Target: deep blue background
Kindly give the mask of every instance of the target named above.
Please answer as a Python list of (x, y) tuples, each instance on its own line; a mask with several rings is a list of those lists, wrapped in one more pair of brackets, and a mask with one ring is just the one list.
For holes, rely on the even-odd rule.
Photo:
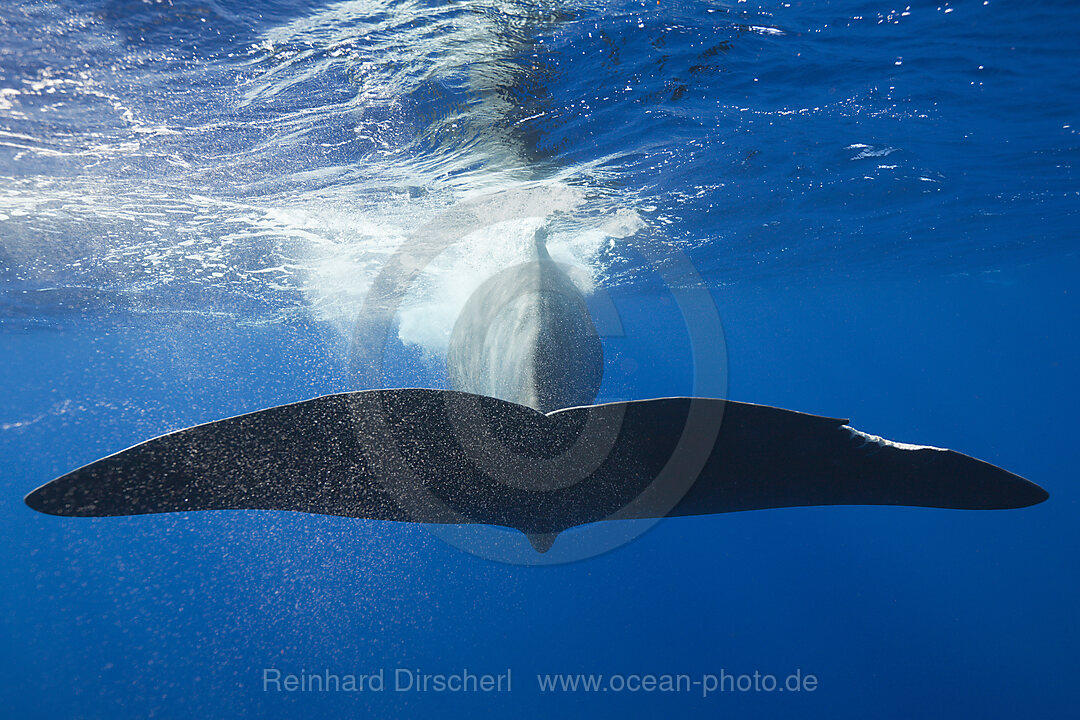
[[(409, 84), (417, 67), (400, 68), (400, 105), (315, 113), (310, 125), (278, 131), (276, 115), (352, 96), (355, 76), (331, 64), (261, 108), (206, 101), (207, 88), (229, 95), (234, 73), (259, 73), (229, 59), (268, 31), (322, 7), (279, 3), (241, 12), (181, 3), (176, 9), (103, 2), (86, 27), (33, 3), (0, 13), (9, 31), (1, 57), (5, 86), (103, 60), (85, 38), (108, 37), (128, 54), (109, 87), (147, 120), (203, 131), (96, 158), (40, 152), (94, 130), (119, 140), (128, 131), (73, 95), (55, 123), (30, 112), (48, 97), (28, 92), (4, 118), (3, 176), (10, 189), (42, 177), (116, 181), (133, 193), (151, 177), (185, 195), (196, 179), (205, 194), (270, 202), (297, 193), (364, 191), (373, 150), (352, 130), (374, 117), (413, 185), (467, 190), (488, 159), (474, 139), (506, 131), (525, 170), (541, 180), (569, 169), (599, 213), (623, 203), (641, 207), (647, 239), (681, 243), (709, 283), (726, 331), (730, 397), (842, 418), (883, 437), (954, 448), (1028, 477), (1051, 492), (1047, 503), (1019, 511), (971, 512), (913, 508), (788, 509), (665, 521), (618, 552), (555, 569), (505, 566), (463, 554), (420, 527), (264, 511), (71, 520), (35, 514), (21, 503), (26, 491), (76, 466), (167, 430), (351, 387), (342, 339), (296, 297), (255, 295), (240, 281), (221, 289), (180, 273), (167, 283), (107, 266), (71, 268), (72, 257), (98, 258), (111, 240), (90, 244), (113, 219), (13, 214), (7, 194), (0, 226), (0, 469), (0, 704), (11, 717), (268, 717), (515, 714), (524, 717), (681, 714), (762, 718), (1061, 717), (1071, 714), (1078, 663), (1078, 495), (1073, 458), (1080, 365), (1076, 169), (1076, 4), (914, 6), (909, 17), (874, 3), (737, 6), (594, 4), (539, 25), (509, 23), (512, 111), (476, 120), (467, 72)], [(606, 398), (691, 393), (687, 336), (656, 273), (615, 252), (601, 269), (631, 337), (608, 340)], [(514, 673), (514, 692), (508, 695), (263, 693), (261, 669), (348, 671), (398, 667)], [(798, 668), (820, 678), (813, 694), (539, 694), (535, 673), (789, 673)], [(352, 167), (320, 185), (281, 168)], [(323, 154), (303, 152), (303, 142), (340, 136), (344, 143)], [(158, 150), (190, 162), (186, 170), (169, 170)], [(417, 364), (415, 383), (434, 384), (438, 375)], [(34, 299), (56, 288), (74, 290), (55, 303)], [(454, 136), (450, 120), (476, 126)]]

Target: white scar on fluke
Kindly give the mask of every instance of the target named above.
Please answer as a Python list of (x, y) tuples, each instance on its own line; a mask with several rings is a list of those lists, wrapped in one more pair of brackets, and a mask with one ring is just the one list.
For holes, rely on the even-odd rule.
[(889, 447), (902, 450), (914, 451), (917, 450), (928, 450), (944, 452), (949, 452), (944, 448), (924, 445), (904, 443), (891, 440), (875, 435), (861, 431), (848, 425), (843, 425), (842, 429), (847, 430), (850, 434), (853, 440), (858, 442), (857, 447), (863, 447), (868, 443), (872, 443), (882, 447)]
[(222, 509), (283, 510), (402, 522), (500, 525), (525, 532), (536, 551), (546, 552), (562, 530), (594, 522), (816, 505), (898, 505), (974, 509), (1020, 508), (1046, 500), (1044, 489), (1005, 470), (951, 450), (890, 441), (855, 429), (842, 420), (724, 399), (674, 397), (594, 404), (603, 374), (603, 346), (579, 290), (546, 250), (546, 230), (535, 235), (532, 261), (503, 271), (483, 284), (467, 302), (452, 332), (447, 361), (452, 390), (408, 389), (358, 391), (325, 396), (192, 427), (155, 438), (79, 468), (31, 492), (25, 499), (30, 508), (53, 515), (91, 517)]

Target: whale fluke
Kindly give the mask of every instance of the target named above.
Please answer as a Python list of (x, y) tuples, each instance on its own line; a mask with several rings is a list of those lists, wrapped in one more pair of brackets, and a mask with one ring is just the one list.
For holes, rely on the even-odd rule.
[(535, 550), (540, 553), (546, 553), (552, 546), (557, 537), (557, 533), (526, 533), (527, 539)]
[(66, 474), (27, 495), (28, 506), (52, 515), (92, 517), (225, 509), (282, 510), (391, 521), (498, 525), (520, 530), (539, 553), (547, 552), (562, 530), (605, 520), (657, 518), (812, 505), (899, 505), (975, 509), (1019, 508), (1046, 500), (1047, 492), (1019, 476), (954, 451), (888, 441), (852, 428), (847, 421), (740, 402), (701, 398), (672, 398), (593, 404), (603, 376), (603, 348), (582, 295), (546, 250), (546, 229), (535, 234), (532, 262), (512, 267), (490, 279), (469, 299), (453, 330), (446, 365), (454, 390), (372, 390), (329, 395), (201, 425), (155, 438)]
[(515, 403), (453, 391), (406, 389), (341, 393), (259, 411), (166, 434), (77, 469), (31, 492), (25, 499), (30, 508), (53, 515), (89, 517), (220, 509), (283, 510), (381, 520), (501, 525), (523, 531), (537, 550), (544, 553), (563, 529), (602, 520), (694, 515), (811, 505), (897, 505), (973, 509), (1020, 508), (1046, 500), (1044, 489), (1003, 469), (950, 450), (891, 442), (853, 429), (846, 421), (742, 402), (695, 398), (667, 398), (585, 406), (543, 413)]

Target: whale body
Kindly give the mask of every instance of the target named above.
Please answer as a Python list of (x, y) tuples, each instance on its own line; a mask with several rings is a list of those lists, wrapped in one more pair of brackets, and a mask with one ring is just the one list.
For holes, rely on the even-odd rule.
[(508, 400), (543, 412), (589, 404), (595, 400), (603, 375), (603, 353), (601, 341), (581, 294), (565, 271), (553, 261), (546, 247), (547, 231), (542, 228), (533, 236), (533, 261), (507, 269), (492, 277), (471, 295), (453, 328), (447, 356), (448, 375), (452, 389)]
[(339, 393), (208, 423), (157, 437), (68, 473), (31, 492), (24, 500), (31, 508), (50, 515), (92, 517), (229, 509), (282, 510), (391, 521), (501, 525), (523, 531), (538, 552), (545, 552), (562, 530), (598, 521), (696, 515), (785, 507), (825, 505), (898, 505), (969, 509), (1006, 509), (1035, 505), (1049, 496), (1041, 487), (1005, 470), (951, 450), (893, 442), (855, 429), (843, 420), (748, 403), (708, 398), (665, 398), (594, 404), (603, 371), (603, 349), (582, 297), (564, 271), (548, 255), (542, 230), (535, 238), (535, 260), (494, 277), (469, 300), (453, 331), (447, 369), (454, 390), (406, 389)]

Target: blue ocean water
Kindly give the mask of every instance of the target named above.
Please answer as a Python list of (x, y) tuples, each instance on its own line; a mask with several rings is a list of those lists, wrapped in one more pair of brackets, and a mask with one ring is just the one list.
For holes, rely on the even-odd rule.
[[(0, 9), (0, 543), (0, 706), (9, 717), (656, 716), (863, 718), (1069, 716), (1080, 638), (1073, 408), (1080, 402), (1076, 234), (1080, 209), (1077, 3), (675, 2), (135, 2), (9, 2)], [(250, 510), (81, 520), (38, 515), (22, 504), (25, 493), (72, 468), (169, 430), (330, 392), (386, 385), (445, 387), (442, 359), (456, 313), (480, 281), (522, 258), (539, 223), (552, 228), (551, 254), (574, 267), (589, 297), (611, 297), (626, 334), (605, 338), (605, 400), (708, 393), (841, 418), (881, 436), (958, 449), (1034, 480), (1051, 494), (1036, 508), (996, 512), (870, 507), (785, 509), (663, 521), (620, 549), (579, 562), (539, 568), (498, 563), (463, 552), (421, 526)], [(440, 253), (402, 295), (383, 378), (352, 373), (348, 353), (366, 291), (393, 255), (419, 238)], [(813, 674), (814, 690), (768, 691), (541, 691), (537, 674), (736, 676)], [(696, 366), (694, 315), (681, 309), (664, 258), (692, 261), (722, 318), (725, 344)], [(512, 674), (510, 692), (395, 692), (395, 672)], [(279, 691), (264, 682), (267, 668), (287, 673), (386, 674), (384, 692)], [(483, 210), (462, 226), (462, 206)]]

